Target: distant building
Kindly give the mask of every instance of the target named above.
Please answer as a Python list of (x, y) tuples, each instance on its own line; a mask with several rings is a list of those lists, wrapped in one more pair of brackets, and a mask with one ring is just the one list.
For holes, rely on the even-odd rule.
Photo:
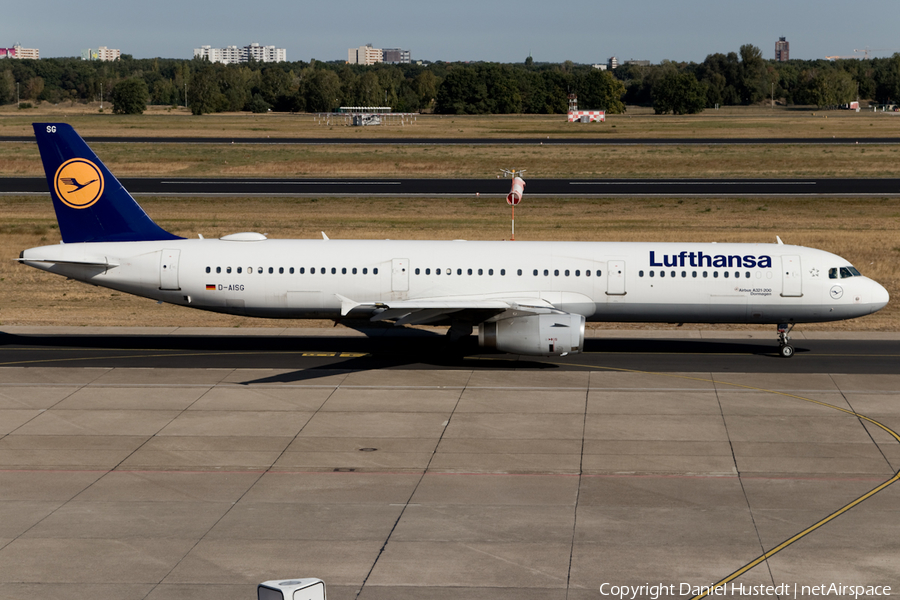
[(591, 66), (595, 69), (601, 70), (602, 71), (606, 71), (609, 65), (605, 64), (592, 64)]
[(121, 51), (118, 49), (110, 49), (104, 46), (101, 46), (96, 49), (83, 49), (81, 52), (81, 60), (88, 60), (113, 61), (121, 58)]
[(370, 44), (356, 48), (352, 48), (348, 49), (348, 64), (372, 65), (383, 62), (383, 50), (375, 48)]
[(211, 62), (226, 64), (245, 63), (251, 60), (259, 62), (287, 62), (286, 49), (273, 46), (263, 46), (254, 42), (247, 46), (239, 47), (233, 45), (222, 48), (213, 48), (207, 45), (194, 49), (194, 58), (206, 58)]
[(780, 37), (775, 46), (775, 60), (781, 62), (785, 62), (789, 60), (789, 43), (785, 37)]
[(383, 62), (391, 64), (411, 64), (411, 54), (409, 50), (404, 50), (397, 48), (393, 48), (391, 49), (385, 49), (382, 51), (383, 55)]
[(631, 60), (624, 61), (623, 65), (631, 65), (636, 66), (647, 67), (651, 64), (649, 60), (639, 60), (629, 59)]
[(22, 48), (19, 44), (15, 44), (12, 48), (0, 48), (0, 58), (6, 58), (29, 59), (35, 60), (39, 59), (39, 49)]
[(608, 68), (609, 70), (613, 70), (617, 68), (618, 66), (618, 61), (617, 57), (613, 56), (608, 59), (608, 64), (607, 62)]

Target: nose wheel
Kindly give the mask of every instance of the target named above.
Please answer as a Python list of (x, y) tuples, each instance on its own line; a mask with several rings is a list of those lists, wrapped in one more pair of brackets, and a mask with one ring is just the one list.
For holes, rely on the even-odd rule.
[(778, 324), (779, 352), (780, 356), (784, 358), (791, 358), (794, 354), (794, 347), (789, 343), (790, 337), (790, 333), (793, 328), (794, 324)]

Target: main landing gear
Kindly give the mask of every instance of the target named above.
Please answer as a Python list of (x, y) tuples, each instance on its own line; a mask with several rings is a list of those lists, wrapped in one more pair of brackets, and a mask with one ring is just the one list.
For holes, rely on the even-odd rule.
[(779, 350), (779, 354), (785, 358), (791, 358), (794, 354), (794, 347), (789, 343), (790, 337), (790, 333), (794, 326), (793, 322), (790, 324), (778, 324)]

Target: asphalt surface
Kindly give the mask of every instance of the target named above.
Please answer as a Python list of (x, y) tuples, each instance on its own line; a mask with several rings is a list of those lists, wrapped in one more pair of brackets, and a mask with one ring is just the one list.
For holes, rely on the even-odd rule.
[[(900, 179), (826, 179), (822, 178), (782, 179), (551, 179), (528, 178), (526, 190), (528, 196), (578, 197), (651, 196), (675, 197), (684, 196), (694, 197), (829, 196), (900, 196)], [(507, 196), (510, 183), (505, 179), (236, 179), (177, 178), (121, 178), (122, 185), (133, 194), (152, 195), (319, 196), (472, 196), (478, 194), (489, 196)], [(47, 194), (48, 190), (46, 178), (0, 178), (0, 194)]]
[(192, 368), (292, 369), (272, 381), (285, 382), (321, 377), (321, 373), (371, 371), (387, 369), (476, 369), (542, 371), (574, 371), (586, 369), (633, 370), (657, 372), (687, 372), (701, 364), (706, 372), (895, 374), (900, 356), (900, 340), (847, 339), (792, 339), (797, 354), (788, 360), (778, 356), (774, 329), (770, 339), (758, 333), (755, 339), (737, 336), (733, 339), (668, 339), (662, 331), (659, 338), (641, 339), (608, 337), (586, 339), (584, 353), (556, 358), (533, 357), (480, 351), (475, 336), (452, 346), (440, 334), (415, 330), (375, 330), (372, 337), (337, 335), (187, 335), (112, 335), (101, 332), (79, 335), (59, 334), (48, 328), (47, 333), (0, 333), (0, 366), (188, 369)]
[[(548, 136), (543, 138), (335, 138), (297, 138), (205, 137), (135, 137), (89, 136), (84, 138), (87, 143), (149, 143), (222, 144), (288, 144), (311, 145), (352, 145), (356, 144), (371, 145), (513, 145), (517, 146), (540, 145), (699, 145), (825, 145), (874, 144), (880, 145), (900, 144), (900, 138), (722, 138), (620, 138), (616, 137), (552, 138)], [(34, 142), (33, 136), (0, 136), (0, 142)]]

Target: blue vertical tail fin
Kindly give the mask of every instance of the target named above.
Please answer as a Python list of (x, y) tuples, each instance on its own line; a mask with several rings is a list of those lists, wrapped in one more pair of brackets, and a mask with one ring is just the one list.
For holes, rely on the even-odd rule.
[(180, 238), (160, 228), (143, 210), (70, 125), (62, 123), (34, 123), (33, 126), (63, 241), (67, 243), (90, 242), (172, 240)]

